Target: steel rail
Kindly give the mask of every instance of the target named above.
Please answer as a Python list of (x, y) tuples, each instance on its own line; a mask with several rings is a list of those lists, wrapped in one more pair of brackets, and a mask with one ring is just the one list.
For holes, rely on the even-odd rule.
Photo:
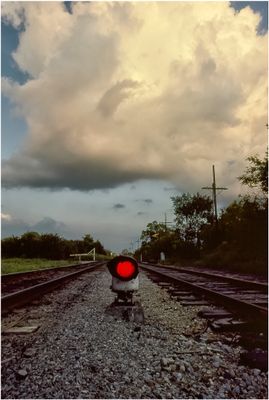
[(139, 263), (140, 268), (160, 276), (174, 282), (179, 283), (184, 286), (189, 288), (196, 292), (198, 292), (211, 298), (214, 300), (220, 300), (227, 308), (231, 309), (233, 313), (249, 318), (250, 316), (254, 319), (263, 318), (267, 318), (268, 314), (268, 310), (266, 307), (262, 307), (233, 297), (204, 287), (197, 284), (191, 283), (183, 279), (175, 277), (170, 275), (168, 271), (159, 271), (155, 268), (151, 266), (146, 265)]
[(92, 266), (88, 266), (78, 271), (73, 272), (57, 278), (52, 279), (46, 282), (38, 284), (33, 286), (1, 297), (1, 301), (2, 315), (10, 311), (15, 308), (20, 307), (45, 294), (53, 290), (61, 285), (66, 281), (75, 277), (83, 273), (92, 271), (103, 266), (106, 262), (101, 262)]
[[(241, 286), (245, 286), (246, 284), (250, 287), (251, 287), (268, 291), (268, 284), (266, 283), (259, 282), (241, 279), (236, 277), (226, 276), (219, 274), (202, 271), (199, 271), (182, 267), (166, 266), (162, 268), (168, 269), (172, 270), (176, 272), (184, 272), (192, 274), (197, 275), (208, 277), (213, 277), (220, 280), (229, 282), (233, 282)], [(156, 265), (159, 269), (163, 267), (161, 265)]]

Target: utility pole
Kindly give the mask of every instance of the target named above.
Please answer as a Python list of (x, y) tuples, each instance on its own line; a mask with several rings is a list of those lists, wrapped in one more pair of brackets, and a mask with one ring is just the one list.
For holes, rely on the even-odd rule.
[(217, 227), (218, 222), (217, 207), (217, 190), (226, 190), (229, 188), (221, 187), (216, 187), (215, 169), (214, 165), (212, 166), (213, 174), (213, 182), (211, 187), (202, 187), (202, 189), (211, 190), (212, 190), (212, 194), (214, 211), (215, 221)]
[(137, 250), (140, 249), (140, 262), (144, 261), (143, 260), (142, 256), (143, 258), (142, 253), (142, 245), (140, 248), (140, 238), (137, 238), (139, 239), (135, 242), (138, 243), (138, 247)]
[(167, 225), (169, 224), (173, 224), (173, 222), (169, 221), (167, 221), (167, 213), (164, 213), (165, 219), (165, 221), (164, 222), (160, 222), (160, 223), (164, 223), (165, 225), (165, 230), (167, 230)]

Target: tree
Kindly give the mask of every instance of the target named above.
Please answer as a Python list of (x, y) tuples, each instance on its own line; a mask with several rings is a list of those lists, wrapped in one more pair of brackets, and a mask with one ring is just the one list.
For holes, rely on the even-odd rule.
[(99, 254), (106, 255), (107, 253), (105, 249), (102, 244), (101, 244), (99, 240), (98, 240), (94, 242), (94, 245), (96, 253)]
[(166, 225), (162, 223), (158, 223), (157, 221), (153, 221), (153, 222), (147, 224), (147, 226), (145, 230), (143, 230), (140, 238), (142, 242), (142, 244), (145, 244), (155, 240), (155, 241), (167, 232), (167, 230)]
[(19, 237), (11, 236), (13, 237), (10, 237), (2, 239), (1, 244), (2, 257), (4, 258), (15, 257), (20, 257), (21, 255), (22, 250), (21, 249), (21, 241)]
[(53, 260), (64, 259), (66, 254), (65, 249), (65, 242), (61, 237), (56, 234), (42, 234), (41, 237), (41, 249), (40, 253), (39, 253), (41, 257)]
[(205, 225), (213, 222), (212, 200), (207, 196), (200, 195), (199, 193), (192, 195), (189, 193), (185, 193), (180, 196), (176, 196), (171, 198), (173, 203), (176, 223), (177, 227), (177, 231), (183, 241), (187, 243), (191, 243), (199, 248), (200, 246), (200, 241), (201, 237), (200, 235), (202, 227)]
[(95, 242), (90, 234), (84, 236), (83, 240), (67, 240), (55, 234), (40, 234), (36, 232), (27, 232), (20, 237), (12, 237), (6, 238), (1, 240), (2, 248), (2, 253), (3, 257), (17, 257), (34, 258), (39, 257), (49, 259), (68, 259), (71, 254), (85, 253), (90, 251), (94, 246), (96, 250), (96, 253), (105, 255), (106, 251), (98, 239)]
[(94, 241), (93, 237), (89, 234), (85, 234), (87, 235), (84, 235), (83, 239), (84, 245), (84, 250), (82, 251), (86, 252), (89, 252), (94, 246)]
[(267, 222), (267, 209), (255, 197), (254, 199), (249, 196), (244, 196), (239, 201), (235, 201), (230, 205), (226, 209), (221, 216), (220, 221), (225, 240), (240, 249), (242, 253), (249, 255), (247, 256), (266, 258), (267, 248), (267, 231), (268, 227)]
[(40, 250), (40, 234), (37, 232), (27, 232), (22, 235), (20, 240), (21, 246), (22, 256), (27, 258), (33, 258), (38, 257)]
[(244, 184), (252, 188), (256, 187), (260, 188), (263, 193), (268, 194), (268, 149), (265, 156), (264, 160), (259, 159), (257, 155), (248, 157), (247, 159), (250, 164), (247, 168), (244, 174), (237, 178)]
[(152, 221), (154, 222), (148, 223), (146, 229), (142, 231), (141, 238), (142, 244), (140, 250), (136, 252), (136, 256), (140, 258), (141, 251), (144, 260), (152, 260), (157, 261), (160, 257), (160, 253), (163, 252), (166, 257), (171, 257), (175, 253), (176, 247), (176, 242), (177, 238), (174, 230), (166, 227), (166, 225), (162, 223), (158, 223), (157, 221)]

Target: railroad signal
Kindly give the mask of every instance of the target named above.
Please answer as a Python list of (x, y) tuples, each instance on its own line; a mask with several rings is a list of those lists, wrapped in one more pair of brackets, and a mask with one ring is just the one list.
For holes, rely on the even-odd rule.
[(117, 295), (112, 304), (107, 307), (106, 312), (117, 318), (138, 323), (144, 323), (144, 314), (143, 309), (139, 301), (133, 301), (133, 293), (138, 290), (139, 285), (138, 274), (139, 273), (137, 261), (133, 257), (120, 255), (114, 258), (107, 263), (107, 266), (112, 276), (112, 283), (111, 288)]
[(139, 285), (138, 274), (138, 265), (135, 259), (131, 257), (121, 255), (114, 258), (106, 264), (112, 276), (112, 284), (111, 288), (113, 292), (117, 293), (118, 296), (116, 300), (117, 302), (121, 300), (125, 302), (132, 301), (133, 292), (138, 290)]

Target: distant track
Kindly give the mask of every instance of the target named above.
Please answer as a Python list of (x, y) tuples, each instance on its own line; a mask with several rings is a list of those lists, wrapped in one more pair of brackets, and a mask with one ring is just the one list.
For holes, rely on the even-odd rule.
[(2, 314), (8, 313), (15, 308), (20, 307), (31, 302), (33, 300), (40, 297), (46, 293), (53, 290), (66, 282), (76, 278), (83, 273), (91, 272), (103, 266), (106, 262), (96, 262), (75, 266), (74, 265), (67, 267), (60, 267), (43, 270), (31, 271), (24, 273), (13, 274), (12, 278), (9, 274), (2, 276), (2, 286), (4, 282), (6, 290), (10, 290), (9, 294), (5, 294), (1, 299)]

